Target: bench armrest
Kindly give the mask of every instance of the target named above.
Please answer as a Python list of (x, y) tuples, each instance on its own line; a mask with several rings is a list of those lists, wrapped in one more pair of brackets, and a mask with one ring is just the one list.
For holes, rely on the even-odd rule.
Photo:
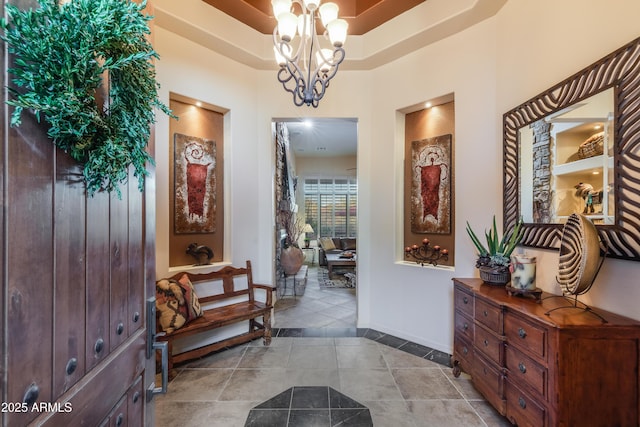
[(274, 286), (270, 285), (253, 283), (252, 287), (262, 289), (266, 291), (266, 303), (269, 307), (270, 306), (272, 305), (273, 293), (276, 289)]

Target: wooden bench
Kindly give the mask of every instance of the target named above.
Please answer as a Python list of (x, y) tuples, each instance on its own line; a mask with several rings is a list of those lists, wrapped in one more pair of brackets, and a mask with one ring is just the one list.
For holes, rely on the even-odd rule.
[[(227, 266), (218, 271), (201, 274), (197, 274), (186, 272), (177, 273), (170, 279), (178, 280), (186, 274), (192, 283), (204, 312), (201, 316), (168, 334), (158, 333), (157, 341), (167, 341), (169, 361), (168, 366), (170, 373), (174, 364), (201, 357), (214, 351), (262, 337), (265, 345), (269, 345), (271, 341), (271, 311), (273, 307), (273, 286), (253, 283), (250, 261), (246, 261), (246, 268), (238, 268)], [(186, 337), (247, 320), (248, 320), (248, 332), (228, 338), (196, 348), (173, 354), (173, 342), (177, 339)], [(222, 281), (223, 292), (207, 295), (203, 285)], [(254, 293), (255, 289), (263, 289), (266, 294), (265, 302), (256, 301)], [(247, 288), (237, 289), (236, 282), (245, 275)], [(262, 324), (255, 319), (262, 317)]]

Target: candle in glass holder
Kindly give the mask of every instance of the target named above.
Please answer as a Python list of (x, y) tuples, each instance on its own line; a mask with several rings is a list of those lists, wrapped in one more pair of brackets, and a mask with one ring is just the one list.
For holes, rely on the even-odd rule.
[(510, 267), (511, 273), (511, 287), (523, 290), (536, 290), (536, 257), (524, 255), (525, 254), (516, 254), (511, 256), (511, 263)]

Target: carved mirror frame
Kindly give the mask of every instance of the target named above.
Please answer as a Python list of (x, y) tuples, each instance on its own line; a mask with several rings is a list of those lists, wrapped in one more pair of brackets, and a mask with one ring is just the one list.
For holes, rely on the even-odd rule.
[[(511, 229), (520, 216), (520, 167), (518, 134), (520, 128), (609, 88), (614, 88), (614, 179), (615, 219), (613, 225), (596, 225), (603, 242), (608, 248), (608, 257), (640, 261), (640, 196), (632, 194), (640, 191), (640, 37), (537, 96), (509, 111), (503, 115), (503, 192), (504, 197), (503, 216), (505, 230)], [(526, 223), (522, 245), (546, 249), (559, 249), (563, 223), (551, 224)]]

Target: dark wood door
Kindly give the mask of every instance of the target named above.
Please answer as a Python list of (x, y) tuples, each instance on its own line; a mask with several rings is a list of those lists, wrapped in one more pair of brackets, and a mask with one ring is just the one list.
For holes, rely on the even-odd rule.
[[(52, 426), (103, 425), (153, 425), (153, 404), (147, 401), (144, 391), (152, 384), (155, 375), (154, 358), (146, 358), (147, 325), (144, 300), (154, 295), (155, 267), (155, 208), (153, 171), (147, 182), (148, 191), (140, 192), (133, 176), (122, 190), (122, 198), (103, 193), (88, 199), (81, 179), (83, 170), (67, 154), (55, 148), (46, 135), (46, 126), (37, 122), (32, 115), (24, 114), (20, 128), (6, 128), (11, 109), (6, 106), (3, 92), (0, 110), (2, 114), (0, 160), (3, 166), (0, 176), (0, 218), (2, 242), (0, 249), (2, 288), (0, 295), (0, 389), (1, 399), (0, 426), (46, 425)], [(4, 62), (0, 84), (3, 88), (8, 80)]]

